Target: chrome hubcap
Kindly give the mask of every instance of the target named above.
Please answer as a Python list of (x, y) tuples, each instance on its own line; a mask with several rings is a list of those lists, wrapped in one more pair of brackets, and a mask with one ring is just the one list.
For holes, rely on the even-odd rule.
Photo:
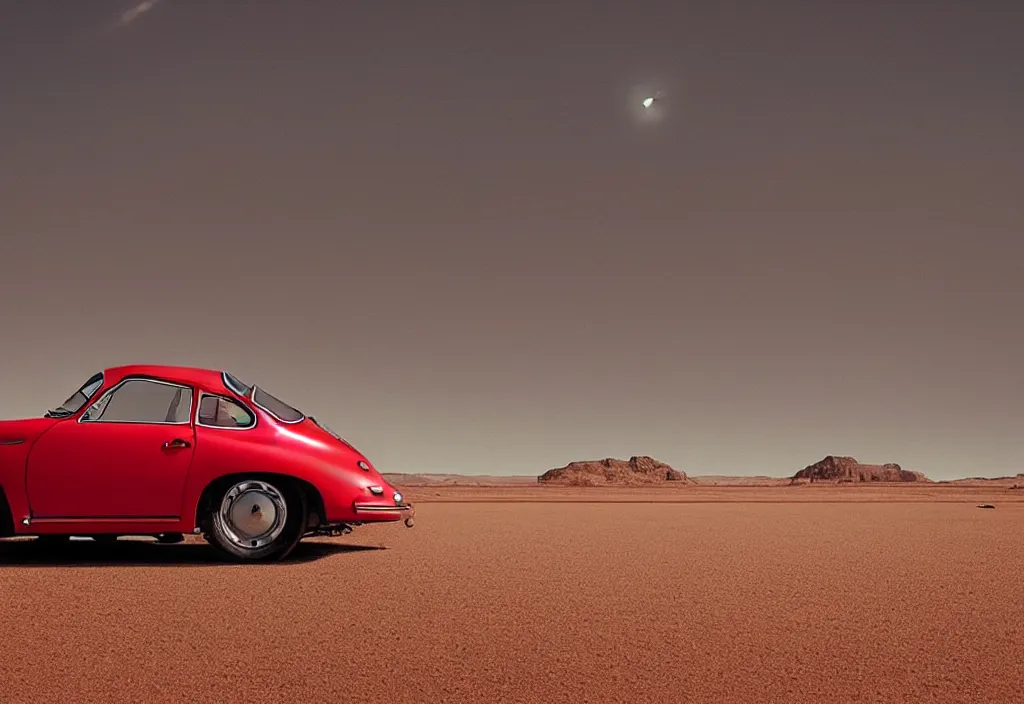
[(220, 515), (223, 521), (226, 535), (233, 544), (241, 548), (251, 550), (262, 548), (274, 541), (283, 532), (287, 517), (287, 508), (285, 499), (275, 487), (263, 481), (248, 480), (234, 485), (225, 495), (220, 508)]

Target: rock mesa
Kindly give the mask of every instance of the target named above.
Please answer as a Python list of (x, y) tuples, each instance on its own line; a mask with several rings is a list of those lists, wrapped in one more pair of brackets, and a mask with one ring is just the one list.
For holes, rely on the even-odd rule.
[(796, 473), (790, 483), (810, 483), (819, 482), (842, 483), (879, 482), (931, 482), (923, 473), (903, 469), (899, 464), (889, 463), (879, 465), (861, 464), (852, 457), (830, 455)]
[(611, 458), (593, 461), (585, 461), (573, 462), (563, 467), (552, 469), (538, 477), (538, 482), (544, 484), (560, 484), (576, 486), (623, 485), (658, 484), (666, 482), (693, 483), (684, 472), (677, 470), (666, 464), (646, 456), (633, 456), (628, 461)]

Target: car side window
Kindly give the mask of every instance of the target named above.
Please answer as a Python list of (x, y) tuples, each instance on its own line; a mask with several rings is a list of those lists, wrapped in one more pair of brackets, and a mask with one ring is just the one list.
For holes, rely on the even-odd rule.
[(81, 422), (110, 422), (164, 424), (189, 424), (193, 393), (191, 388), (170, 383), (146, 379), (129, 379), (105, 394), (82, 415)]
[(207, 394), (201, 394), (199, 403), (197, 423), (202, 426), (222, 428), (241, 429), (253, 427), (256, 421), (255, 416), (246, 408), (232, 399), (226, 397)]

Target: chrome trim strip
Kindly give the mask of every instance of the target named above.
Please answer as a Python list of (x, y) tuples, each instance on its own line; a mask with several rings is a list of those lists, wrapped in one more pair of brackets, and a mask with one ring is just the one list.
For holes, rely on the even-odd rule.
[(190, 406), (188, 418), (182, 422), (165, 422), (118, 420), (82, 420), (90, 408), (109, 396), (125, 384), (132, 381), (141, 381), (179, 388), (190, 392), (190, 405), (195, 404), (197, 396), (195, 388), (189, 385), (142, 376), (131, 376), (123, 379), (105, 392), (93, 403), (83, 407), (76, 423), (99, 423), (180, 426), (192, 426), (192, 410)]
[(412, 505), (407, 504), (392, 506), (366, 505), (355, 504), (354, 509), (358, 512), (362, 511), (371, 512), (398, 512), (412, 510)]
[(31, 524), (74, 523), (167, 523), (175, 524), (180, 522), (181, 517), (161, 516), (119, 516), (115, 517), (93, 516), (66, 517), (54, 516), (40, 517), (36, 516), (31, 519)]

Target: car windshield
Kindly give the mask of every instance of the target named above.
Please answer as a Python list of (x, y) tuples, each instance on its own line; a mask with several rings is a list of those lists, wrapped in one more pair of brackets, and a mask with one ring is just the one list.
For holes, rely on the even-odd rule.
[(72, 415), (78, 411), (92, 396), (100, 387), (103, 381), (103, 373), (98, 373), (93, 376), (74, 393), (55, 409), (49, 410), (46, 414), (47, 417), (62, 417)]
[(306, 416), (300, 411), (257, 386), (247, 384), (229, 373), (225, 372), (223, 378), (225, 385), (240, 396), (250, 399), (255, 405), (284, 423), (295, 423), (303, 420)]

